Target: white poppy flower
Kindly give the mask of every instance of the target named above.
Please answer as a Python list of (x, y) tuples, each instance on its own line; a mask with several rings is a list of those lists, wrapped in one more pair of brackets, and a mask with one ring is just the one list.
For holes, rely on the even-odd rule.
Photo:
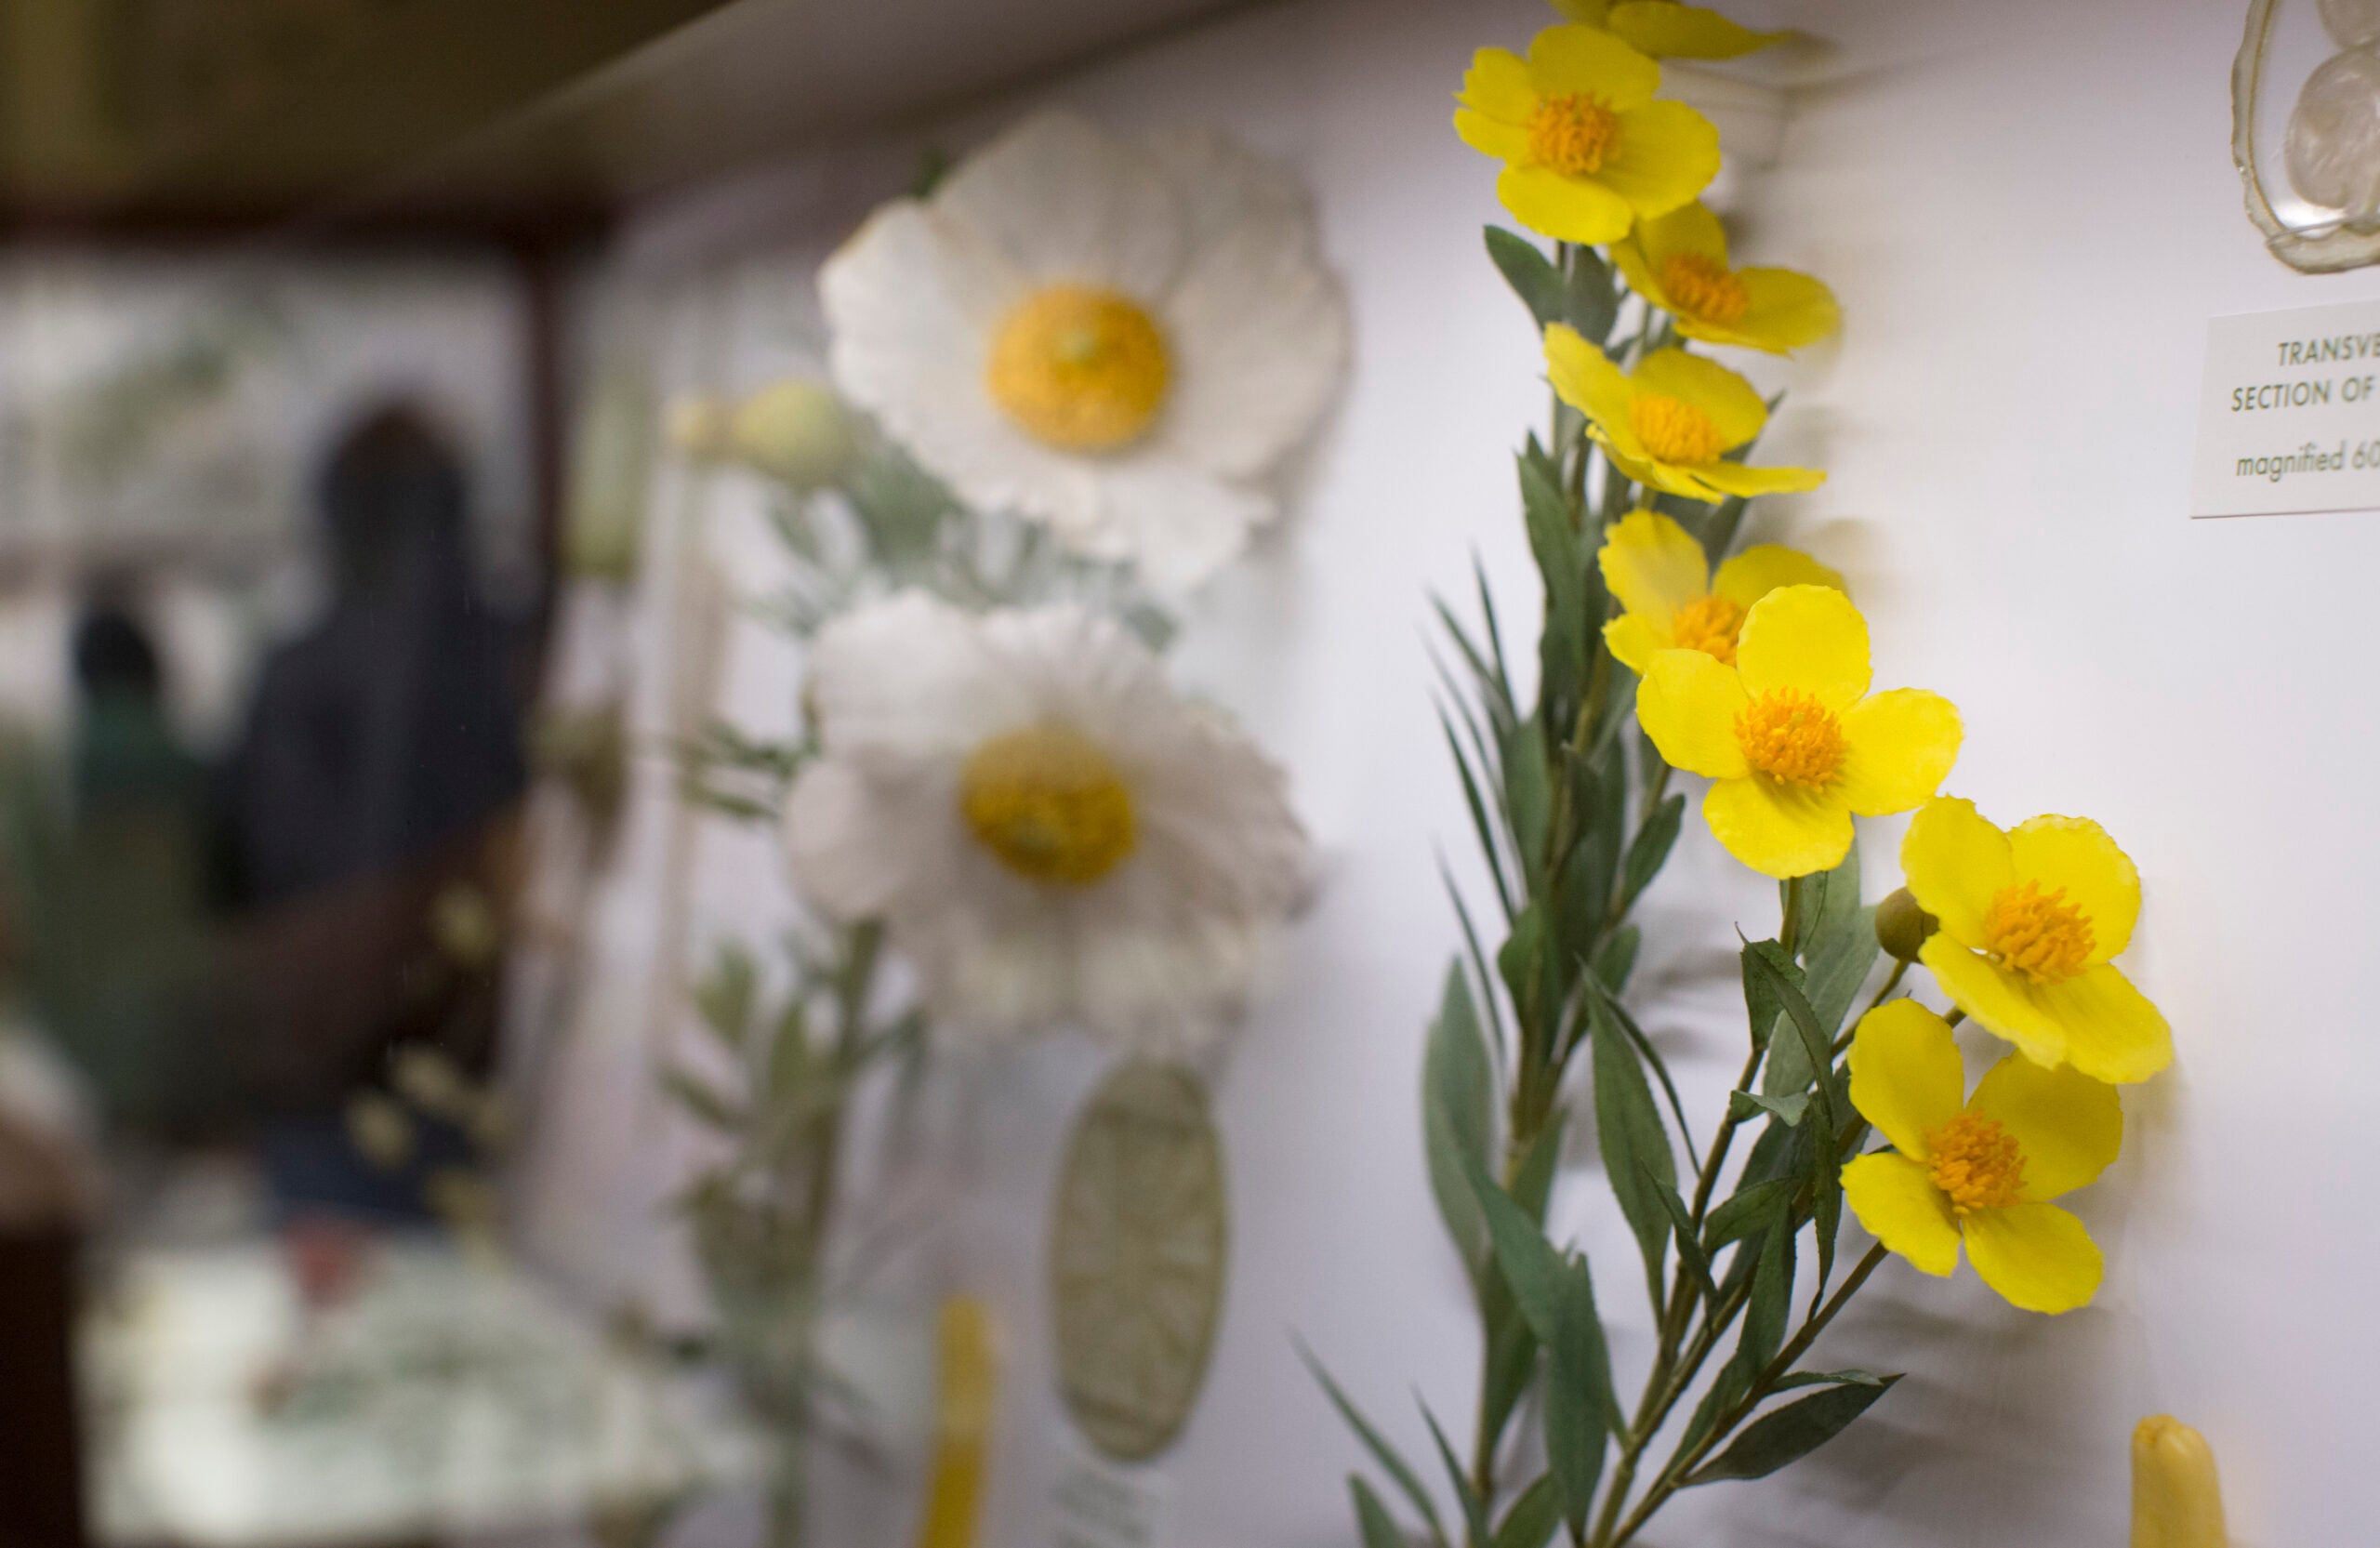
[(835, 380), (972, 506), (1016, 509), (1081, 553), (1137, 562), (1153, 586), (1174, 590), (1192, 585), (1236, 554), (1278, 507), (1261, 481), (1323, 416), (1345, 371), (1349, 330), (1342, 290), (1323, 265), (1310, 203), (1291, 174), (1213, 132), (1180, 132), (1127, 141), (1070, 114), (1029, 117), (955, 169), (928, 200), (902, 200), (879, 210), (821, 270)]
[(946, 1032), (1003, 1039), (1074, 1025), (1144, 1053), (1186, 1053), (1215, 1035), (1247, 998), (1265, 940), (1301, 893), (1307, 840), (1286, 802), (1284, 774), (1218, 714), (1176, 696), (1156, 657), (1112, 618), (1071, 605), (971, 616), (922, 592), (906, 591), (839, 618), (815, 642), (810, 694), (823, 751), (794, 786), (786, 826), (795, 881), (816, 906), (843, 920), (883, 920), (892, 943), (917, 965), (936, 1019)]

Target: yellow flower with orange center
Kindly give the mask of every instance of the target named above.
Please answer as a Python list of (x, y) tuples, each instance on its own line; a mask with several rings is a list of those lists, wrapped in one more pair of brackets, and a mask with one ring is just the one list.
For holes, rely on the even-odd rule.
[(1715, 177), (1721, 162), (1718, 132), (1700, 113), (1680, 102), (1653, 99), (1661, 76), (1658, 63), (1611, 33), (1586, 27), (1558, 25), (1537, 35), (1526, 60), (1504, 49), (1479, 49), (1459, 94), (1454, 126), (1466, 144), (1506, 164), (1498, 182), (1498, 196), (1517, 220), (1548, 237), (1582, 244), (1607, 244), (1626, 234), (1639, 218), (1662, 214), (1692, 200)]
[(1557, 394), (1587, 417), (1589, 435), (1605, 446), (1620, 474), (1653, 488), (1703, 501), (1813, 489), (1825, 481), (1823, 472), (1813, 469), (1751, 466), (1727, 456), (1755, 440), (1766, 425), (1767, 410), (1750, 382), (1714, 361), (1673, 348), (1655, 351), (1632, 372), (1624, 372), (1605, 352), (1565, 324), (1546, 329), (1545, 348), (1549, 377)]
[(2095, 1180), (2121, 1151), (2122, 1118), (2116, 1091), (2072, 1069), (2049, 1069), (2012, 1054), (1986, 1074), (1964, 1103), (1964, 1070), (1950, 1027), (1939, 1015), (1906, 998), (1883, 1006), (1861, 1018), (1849, 1057), (1852, 1104), (1894, 1148), (1857, 1158), (1843, 1169), (1844, 1196), (1863, 1226), (1887, 1248), (1927, 1274), (1949, 1277), (1963, 1247), (1986, 1284), (2020, 1309), (2056, 1314), (2089, 1303), (2102, 1277), (2102, 1258), (2079, 1219), (2049, 1201)]
[(1737, 641), (1750, 608), (1779, 586), (1807, 584), (1843, 589), (1842, 576), (1799, 551), (1778, 545), (1759, 545), (1729, 558), (1712, 572), (1701, 546), (1671, 517), (1639, 509), (1612, 525), (1597, 558), (1606, 586), (1626, 611), (1605, 626), (1605, 639), (1612, 655), (1641, 676), (1658, 652), (1670, 649), (1697, 649), (1730, 666), (1735, 663)]
[(1829, 287), (1809, 275), (1781, 268), (1731, 268), (1726, 235), (1716, 217), (1698, 202), (1641, 222), (1629, 238), (1614, 245), (1611, 256), (1634, 292), (1674, 319), (1679, 334), (1703, 341), (1784, 353), (1825, 337), (1839, 325), (1840, 311)]
[(1649, 56), (1707, 60), (1732, 59), (1763, 48), (1788, 36), (1784, 32), (1754, 32), (1711, 9), (1681, 4), (1679, 0), (1554, 0), (1554, 8), (1571, 21), (1609, 31)]
[(1855, 817), (1907, 811), (1931, 797), (1956, 760), (1961, 739), (1960, 717), (1949, 701), (1923, 690), (1902, 689), (1871, 695), (1868, 631), (1863, 618), (1838, 589), (1799, 583), (1773, 590), (1751, 608), (1736, 642), (1733, 665), (1699, 650), (1673, 649), (1656, 653), (1638, 689), (1637, 714), (1644, 730), (1671, 765), (1712, 778), (1701, 809), (1713, 834), (1731, 854), (1752, 868), (1781, 880), (1832, 868), (1849, 850)]
[(1922, 948), (1921, 958), (1955, 1005), (2042, 1065), (2071, 1065), (2087, 1076), (2122, 1085), (2145, 1080), (2171, 1064), (2171, 1029), (2161, 1012), (2110, 962), (2128, 944), (2141, 904), (2138, 874), (2132, 862), (2097, 823), (2071, 817), (2037, 816), (2003, 833), (1963, 800), (1937, 799), (1919, 811), (1902, 845), (1902, 863), (1911, 895), (1941, 926)]

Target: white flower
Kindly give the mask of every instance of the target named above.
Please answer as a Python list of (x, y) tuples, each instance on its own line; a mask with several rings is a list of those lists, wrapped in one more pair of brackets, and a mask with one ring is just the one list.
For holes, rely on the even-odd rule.
[(1278, 504), (1260, 481), (1319, 420), (1344, 374), (1349, 340), (1344, 298), (1322, 261), (1309, 200), (1289, 173), (1210, 131), (1125, 140), (1069, 114), (1030, 117), (954, 170), (928, 201), (904, 200), (879, 209), (821, 271), (836, 381), (972, 506), (1019, 510), (1081, 553), (1137, 562), (1154, 586), (1189, 587), (1233, 556)]
[(816, 906), (840, 920), (883, 920), (892, 945), (916, 963), (936, 1018), (947, 1031), (1001, 1039), (1074, 1026), (1147, 1053), (1184, 1053), (1215, 1035), (1246, 999), (1264, 942), (1300, 895), (1307, 842), (1286, 800), (1282, 772), (1218, 715), (1175, 695), (1156, 658), (1112, 618), (1071, 605), (972, 616), (921, 592), (906, 591), (842, 616), (817, 639), (810, 693), (824, 750), (793, 788), (786, 825), (795, 880)]

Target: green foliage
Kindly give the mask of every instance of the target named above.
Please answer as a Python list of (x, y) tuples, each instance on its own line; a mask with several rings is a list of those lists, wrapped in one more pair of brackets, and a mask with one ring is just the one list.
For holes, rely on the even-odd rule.
[(1440, 1012), (1431, 1029), (1424, 1066), (1423, 1095), (1425, 1148), (1432, 1188), (1442, 1216), (1466, 1268), (1476, 1284), (1483, 1268), (1486, 1245), (1485, 1224), (1466, 1174), (1468, 1166), (1484, 1167), (1490, 1153), (1494, 1078), (1468, 983), (1459, 963), (1448, 969)]
[(1690, 1473), (1682, 1482), (1687, 1487), (1727, 1479), (1754, 1479), (1766, 1476), (1819, 1447), (1845, 1428), (1899, 1380), (1898, 1375), (1878, 1378), (1854, 1372), (1817, 1394), (1774, 1410), (1750, 1424), (1719, 1457)]

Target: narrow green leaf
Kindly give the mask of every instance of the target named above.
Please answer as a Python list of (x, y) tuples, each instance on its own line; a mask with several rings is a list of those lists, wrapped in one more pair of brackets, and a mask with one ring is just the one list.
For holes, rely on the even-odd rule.
[(1631, 1039), (1601, 998), (1593, 997), (1588, 1007), (1593, 1043), (1593, 1095), (1600, 1147), (1609, 1185), (1638, 1242), (1653, 1305), (1661, 1303), (1664, 1250), (1670, 1221), (1655, 1184), (1675, 1186), (1676, 1170), (1673, 1153)]
[(1694, 1278), (1698, 1288), (1708, 1303), (1715, 1303), (1718, 1298), (1710, 1263), (1701, 1246), (1687, 1207), (1674, 1186), (1653, 1180), (1659, 1200), (1671, 1217), (1674, 1239), (1681, 1261)]
[(759, 969), (750, 950), (736, 942), (721, 946), (712, 969), (694, 991), (695, 1005), (702, 1023), (731, 1048), (741, 1049), (747, 1034), (758, 989)]
[(1584, 690), (1589, 664), (1588, 564), (1557, 470), (1545, 456), (1523, 454), (1517, 464), (1527, 535), (1545, 588), (1545, 605), (1540, 643), (1540, 706), (1553, 727), (1567, 730)]
[(1571, 267), (1566, 282), (1567, 320), (1589, 341), (1600, 345), (1606, 343), (1619, 311), (1620, 298), (1609, 264), (1592, 247), (1575, 245), (1569, 251)]
[(1593, 970), (1609, 994), (1616, 996), (1623, 992), (1641, 946), (1642, 933), (1635, 924), (1625, 924), (1606, 936), (1593, 959)]
[(1551, 800), (1550, 772), (1546, 740), (1541, 727), (1534, 718), (1518, 727), (1502, 750), (1504, 805), (1524, 875), (1534, 884), (1542, 882)]
[(1537, 1478), (1516, 1500), (1491, 1539), (1490, 1548), (1545, 1548), (1562, 1521), (1562, 1495), (1558, 1479), (1550, 1472)]
[(1348, 1480), (1365, 1548), (1408, 1548), (1394, 1521), (1376, 1494), (1361, 1477), (1350, 1474)]
[(1810, 1096), (1805, 1092), (1782, 1098), (1739, 1091), (1729, 1092), (1730, 1114), (1740, 1119), (1748, 1119), (1764, 1111), (1788, 1125), (1800, 1125), (1807, 1110)]
[(1489, 1530), (1486, 1508), (1459, 1457), (1426, 1402), (1421, 1402), (1417, 1401), (1463, 1514), (1468, 1544), (1481, 1544), (1488, 1541)]
[(1507, 877), (1501, 849), (1471, 763), (1455, 734), (1453, 726), (1441, 710), (1441, 721), (1448, 748), (1456, 764), (1462, 791), (1474, 826), (1475, 838), (1505, 911), (1511, 912), (1515, 893)]
[(1852, 1384), (1877, 1387), (1888, 1385), (1899, 1378), (1883, 1376), (1861, 1369), (1850, 1369), (1832, 1372), (1799, 1371), (1790, 1373), (1775, 1383), (1773, 1391), (1780, 1392), (1806, 1386)]
[(1469, 1156), (1484, 1166), (1490, 1152), (1494, 1079), (1470, 989), (1460, 962), (1449, 965), (1438, 1015), (1431, 1027), (1425, 1052), (1423, 1085), (1425, 1151), (1432, 1191), (1448, 1232), (1475, 1284), (1486, 1256), (1486, 1228), (1461, 1159)]
[(1443, 1532), (1434, 1503), (1416, 1473), (1364, 1417), (1309, 1349), (1301, 1343), (1298, 1348), (1302, 1358), (1325, 1391), (1332, 1405), (1378, 1463), (1395, 1483), (1429, 1526), (1434, 1538), (1443, 1540)]
[(1831, 1440), (1881, 1397), (1899, 1378), (1893, 1375), (1874, 1384), (1846, 1383), (1830, 1387), (1765, 1414), (1746, 1427), (1720, 1455), (1683, 1479), (1684, 1488), (1726, 1479), (1754, 1479), (1769, 1475)]
[(1521, 299), (1540, 329), (1556, 322), (1567, 322), (1568, 299), (1562, 275), (1545, 253), (1533, 243), (1513, 232), (1492, 225), (1485, 228), (1484, 236), (1488, 255), (1517, 297)]
[(1777, 1208), (1766, 1222), (1735, 1357), (1748, 1378), (1756, 1376), (1775, 1356), (1783, 1343), (1784, 1331), (1790, 1314), (1796, 1254), (1795, 1235), (1785, 1209)]
[(1794, 1179), (1779, 1179), (1749, 1184), (1712, 1210), (1704, 1224), (1703, 1241), (1707, 1252), (1715, 1254), (1725, 1246), (1760, 1228), (1765, 1222), (1780, 1213), (1799, 1188)]
[(1659, 872), (1679, 835), (1686, 800), (1683, 795), (1669, 796), (1641, 826), (1630, 846), (1624, 865), (1621, 894), (1623, 906), (1632, 905)]
[(738, 1106), (701, 1079), (681, 1069), (669, 1069), (663, 1072), (661, 1079), (664, 1090), (672, 1096), (693, 1116), (712, 1128), (732, 1132), (742, 1129), (744, 1116)]
[[(1831, 1072), (1832, 1067), (1831, 1033), (1821, 1026), (1801, 988), (1763, 946), (1774, 948), (1774, 943), (1753, 943), (1744, 950), (1743, 966), (1747, 985), (1759, 982), (1765, 996), (1774, 999), (1784, 1012), (1776, 1042), (1783, 1046), (1797, 1039), (1825, 1131), (1833, 1132), (1832, 1111), (1835, 1105)], [(1790, 1094), (1774, 1084), (1764, 1084), (1771, 1095)], [(1772, 1049), (1772, 1066), (1780, 1054)]]
[[(1802, 971), (1778, 941), (1747, 942), (1740, 952), (1740, 973), (1752, 1046), (1767, 1047), (1773, 1043), (1775, 1030), (1782, 1015), (1783, 1006), (1774, 987), (1778, 977), (1796, 985), (1802, 980)], [(1765, 1089), (1772, 1094), (1787, 1094), (1807, 1083), (1805, 1078), (1781, 1090), (1775, 1082), (1784, 1078), (1773, 1075)], [(1768, 971), (1756, 972), (1753, 964), (1756, 956)], [(1776, 1049), (1770, 1048), (1771, 1070), (1775, 1069)]]
[(1539, 904), (1532, 902), (1513, 918), (1510, 933), (1498, 953), (1498, 969), (1515, 1006), (1523, 1027), (1531, 1025), (1540, 1004), (1539, 985), (1543, 949), (1544, 920)]
[(1482, 1167), (1470, 1174), (1486, 1217), (1496, 1257), (1519, 1308), (1551, 1359), (1545, 1391), (1545, 1426), (1549, 1460), (1561, 1481), (1566, 1516), (1580, 1530), (1600, 1478), (1617, 1400), (1612, 1392), (1607, 1351), (1586, 1263), (1559, 1254), (1524, 1207), (1495, 1185)]

